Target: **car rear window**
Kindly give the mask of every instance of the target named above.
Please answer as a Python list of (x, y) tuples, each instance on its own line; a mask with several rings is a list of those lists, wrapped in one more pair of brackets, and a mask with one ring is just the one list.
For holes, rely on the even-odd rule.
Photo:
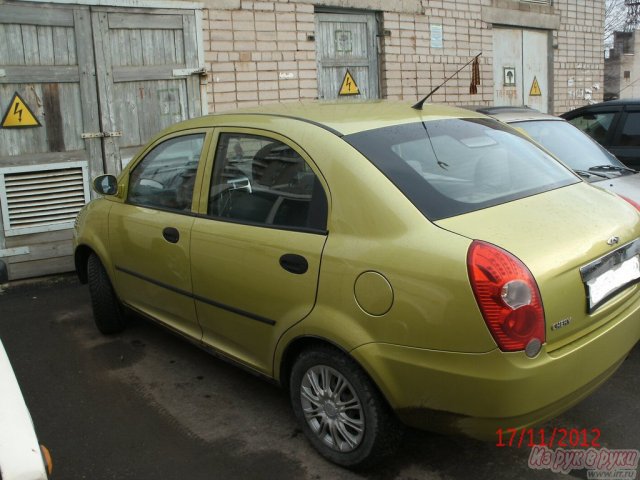
[(364, 155), (393, 182), (426, 217), (434, 221), (497, 205), (572, 184), (580, 181), (574, 174), (526, 138), (509, 127), (493, 119), (448, 119), (397, 125), (348, 135), (343, 138)]

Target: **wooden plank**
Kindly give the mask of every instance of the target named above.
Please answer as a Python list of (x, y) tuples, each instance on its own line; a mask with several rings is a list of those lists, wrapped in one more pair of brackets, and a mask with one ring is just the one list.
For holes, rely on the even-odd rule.
[(20, 25), (2, 25), (5, 32), (6, 40), (6, 49), (0, 49), (6, 51), (3, 55), (6, 60), (5, 64), (12, 65), (25, 65), (25, 56), (22, 35), (22, 29)]
[[(82, 128), (84, 132), (96, 132), (100, 131), (98, 100), (98, 96), (95, 78), (96, 71), (93, 48), (77, 48), (77, 58), (81, 73), (80, 78), (80, 88)], [(75, 27), (73, 32), (79, 46), (93, 44), (92, 34), (91, 15), (88, 9), (75, 9), (74, 14)], [(81, 140), (86, 149), (86, 154), (88, 158), (90, 178), (104, 173), (101, 142), (100, 138)]]
[(21, 28), (22, 36), (22, 40), (24, 51), (24, 65), (38, 65), (39, 63), (38, 41), (37, 32), (37, 26), (23, 25)]
[[(196, 68), (199, 66), (198, 51), (196, 28), (196, 20), (194, 15), (183, 15), (185, 55), (185, 61), (188, 67)], [(187, 95), (187, 118), (192, 118), (201, 115), (200, 88), (200, 78), (196, 75), (191, 75), (186, 79)]]
[(67, 242), (73, 238), (73, 229), (62, 229), (59, 230), (29, 234), (19, 236), (7, 237), (7, 245), (12, 246), (9, 248), (14, 248), (26, 246), (30, 248), (45, 244), (49, 242)]
[[(29, 253), (20, 255), (5, 257), (3, 258), (8, 259), (8, 264), (15, 264), (53, 258), (73, 255), (73, 247), (72, 240), (68, 239), (61, 241), (53, 241), (48, 234), (45, 238), (47, 242), (29, 246)], [(27, 246), (23, 242), (18, 241), (19, 246)], [(12, 240), (17, 239), (22, 240), (18, 237), (8, 237)], [(60, 231), (70, 231), (68, 229)]]
[[(83, 118), (82, 109), (81, 89), (79, 84), (74, 84), (66, 83), (64, 84), (59, 84), (60, 96), (60, 103), (63, 115), (62, 116), (63, 129), (65, 150), (81, 150), (85, 148), (85, 140), (80, 137), (84, 130), (82, 122)], [(96, 98), (90, 101), (96, 102)]]
[(113, 67), (113, 83), (126, 82), (144, 81), (165, 80), (172, 80), (176, 78), (173, 75), (173, 69), (181, 68), (185, 68), (185, 65), (175, 64), (168, 65), (148, 66), (117, 67)]
[(110, 13), (108, 17), (108, 26), (112, 29), (182, 29), (182, 18), (178, 15), (164, 15), (142, 14), (118, 13)]
[(46, 26), (37, 26), (38, 37), (39, 65), (54, 65), (53, 38), (53, 34), (52, 27)]
[(38, 260), (31, 262), (26, 262), (10, 264), (8, 266), (10, 281), (66, 272), (73, 272), (75, 267), (73, 256), (66, 256), (50, 259)]
[(74, 64), (69, 62), (69, 51), (68, 32), (72, 32), (70, 29), (62, 27), (53, 27), (53, 41), (54, 63), (56, 65), (72, 65)]
[(142, 36), (140, 30), (130, 30), (131, 64), (133, 66), (143, 66), (143, 57)]
[(139, 82), (129, 82), (116, 85), (116, 94), (121, 100), (115, 104), (119, 110), (117, 116), (121, 119), (123, 136), (120, 139), (120, 149), (133, 145), (139, 145), (141, 142), (140, 138), (139, 125), (138, 96), (144, 96), (144, 89), (139, 88)]
[(163, 52), (164, 62), (170, 64), (177, 64), (175, 45), (175, 38), (174, 31), (170, 30), (166, 30), (162, 32), (163, 38), (163, 43), (162, 41), (163, 48)]
[(50, 83), (43, 86), (44, 97), (43, 102), (45, 121), (44, 123), (46, 127), (48, 151), (53, 152), (61, 152), (65, 151), (63, 123), (59, 93), (59, 85), (56, 83)]
[(5, 156), (0, 156), (0, 165), (4, 167), (25, 166), (38, 165), (50, 163), (73, 162), (87, 160), (87, 153), (83, 150), (78, 150), (76, 151), (58, 152), (48, 153), (50, 152), (33, 154), (21, 154)]
[(3, 66), (6, 76), (0, 78), (0, 84), (5, 84), (14, 83), (18, 84), (23, 83), (46, 83), (50, 82), (61, 83), (79, 83), (80, 75), (78, 66), (72, 65), (49, 66), (39, 65), (27, 65), (25, 66)]
[(39, 5), (35, 6), (0, 5), (0, 23), (11, 24), (37, 25), (60, 26), (73, 27), (73, 14), (71, 10), (60, 8), (47, 8)]
[[(96, 70), (96, 78), (100, 93), (99, 101), (100, 105), (101, 126), (103, 131), (114, 131), (118, 130), (113, 106), (115, 99), (113, 91), (112, 70), (112, 64), (107, 13), (103, 12), (93, 12), (91, 16), (92, 20)], [(121, 171), (118, 144), (113, 137), (103, 138), (104, 166), (106, 173), (117, 174)]]

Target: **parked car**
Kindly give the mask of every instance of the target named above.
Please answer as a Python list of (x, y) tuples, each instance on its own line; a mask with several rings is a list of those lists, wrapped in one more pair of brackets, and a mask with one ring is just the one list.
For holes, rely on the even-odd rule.
[(5, 480), (46, 480), (52, 469), (52, 461), (48, 450), (43, 446), (39, 445), (31, 417), (23, 397), (17, 380), (3, 345), (0, 340), (0, 393), (0, 446), (0, 479)]
[(588, 395), (616, 370), (640, 337), (640, 216), (636, 208), (611, 193), (590, 186), (521, 133), (492, 118), (466, 110), (430, 105), (419, 111), (405, 104), (380, 102), (285, 104), (206, 116), (180, 123), (154, 137), (118, 176), (102, 175), (94, 180), (94, 189), (105, 197), (90, 202), (78, 215), (75, 232), (75, 263), (80, 280), (88, 282), (97, 329), (109, 335), (125, 328), (124, 307), (141, 313), (208, 350), (288, 388), (294, 412), (307, 438), (323, 456), (344, 467), (363, 467), (378, 461), (397, 445), (401, 430), (398, 421), (418, 427), (491, 439), (497, 428), (520, 428), (553, 417)]
[(475, 107), (476, 111), (489, 115), (522, 130), (571, 168), (579, 175), (589, 182), (623, 196), (640, 207), (640, 173), (624, 165), (613, 155), (592, 139), (563, 119), (526, 107)]
[(627, 166), (636, 170), (640, 170), (640, 100), (624, 99), (619, 99), (581, 107), (560, 115), (578, 128), (586, 133), (612, 153)]

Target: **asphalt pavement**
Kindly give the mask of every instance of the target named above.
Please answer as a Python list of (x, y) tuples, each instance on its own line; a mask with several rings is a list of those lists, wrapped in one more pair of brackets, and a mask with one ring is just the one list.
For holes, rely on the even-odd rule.
[[(566, 474), (552, 472), (549, 468), (533, 470), (527, 464), (532, 450), (525, 445), (497, 448), (496, 444), (409, 430), (397, 454), (375, 471), (353, 473), (330, 464), (316, 454), (297, 427), (285, 391), (212, 356), (154, 324), (138, 318), (133, 318), (124, 334), (103, 337), (94, 327), (87, 288), (70, 275), (17, 283), (0, 290), (0, 334), (19, 381), (41, 442), (51, 450), (54, 464), (53, 480), (104, 479), (132, 480), (161, 479), (171, 480), (254, 479), (421, 479), (430, 480), (461, 479), (516, 479), (587, 478), (586, 470), (578, 469)], [(636, 346), (625, 363), (600, 390), (558, 418), (542, 426), (547, 433), (555, 429), (600, 431), (600, 445), (610, 449), (640, 449), (640, 346)]]

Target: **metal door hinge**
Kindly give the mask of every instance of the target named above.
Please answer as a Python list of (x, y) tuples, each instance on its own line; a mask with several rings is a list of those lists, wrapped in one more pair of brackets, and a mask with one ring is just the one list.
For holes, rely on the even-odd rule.
[(175, 77), (183, 77), (193, 75), (197, 75), (206, 76), (207, 74), (206, 70), (203, 66), (203, 68), (196, 68), (174, 69), (172, 71), (172, 75)]
[(86, 139), (94, 138), (117, 137), (121, 137), (123, 132), (119, 131), (114, 131), (112, 132), (86, 132), (81, 134), (81, 138)]

